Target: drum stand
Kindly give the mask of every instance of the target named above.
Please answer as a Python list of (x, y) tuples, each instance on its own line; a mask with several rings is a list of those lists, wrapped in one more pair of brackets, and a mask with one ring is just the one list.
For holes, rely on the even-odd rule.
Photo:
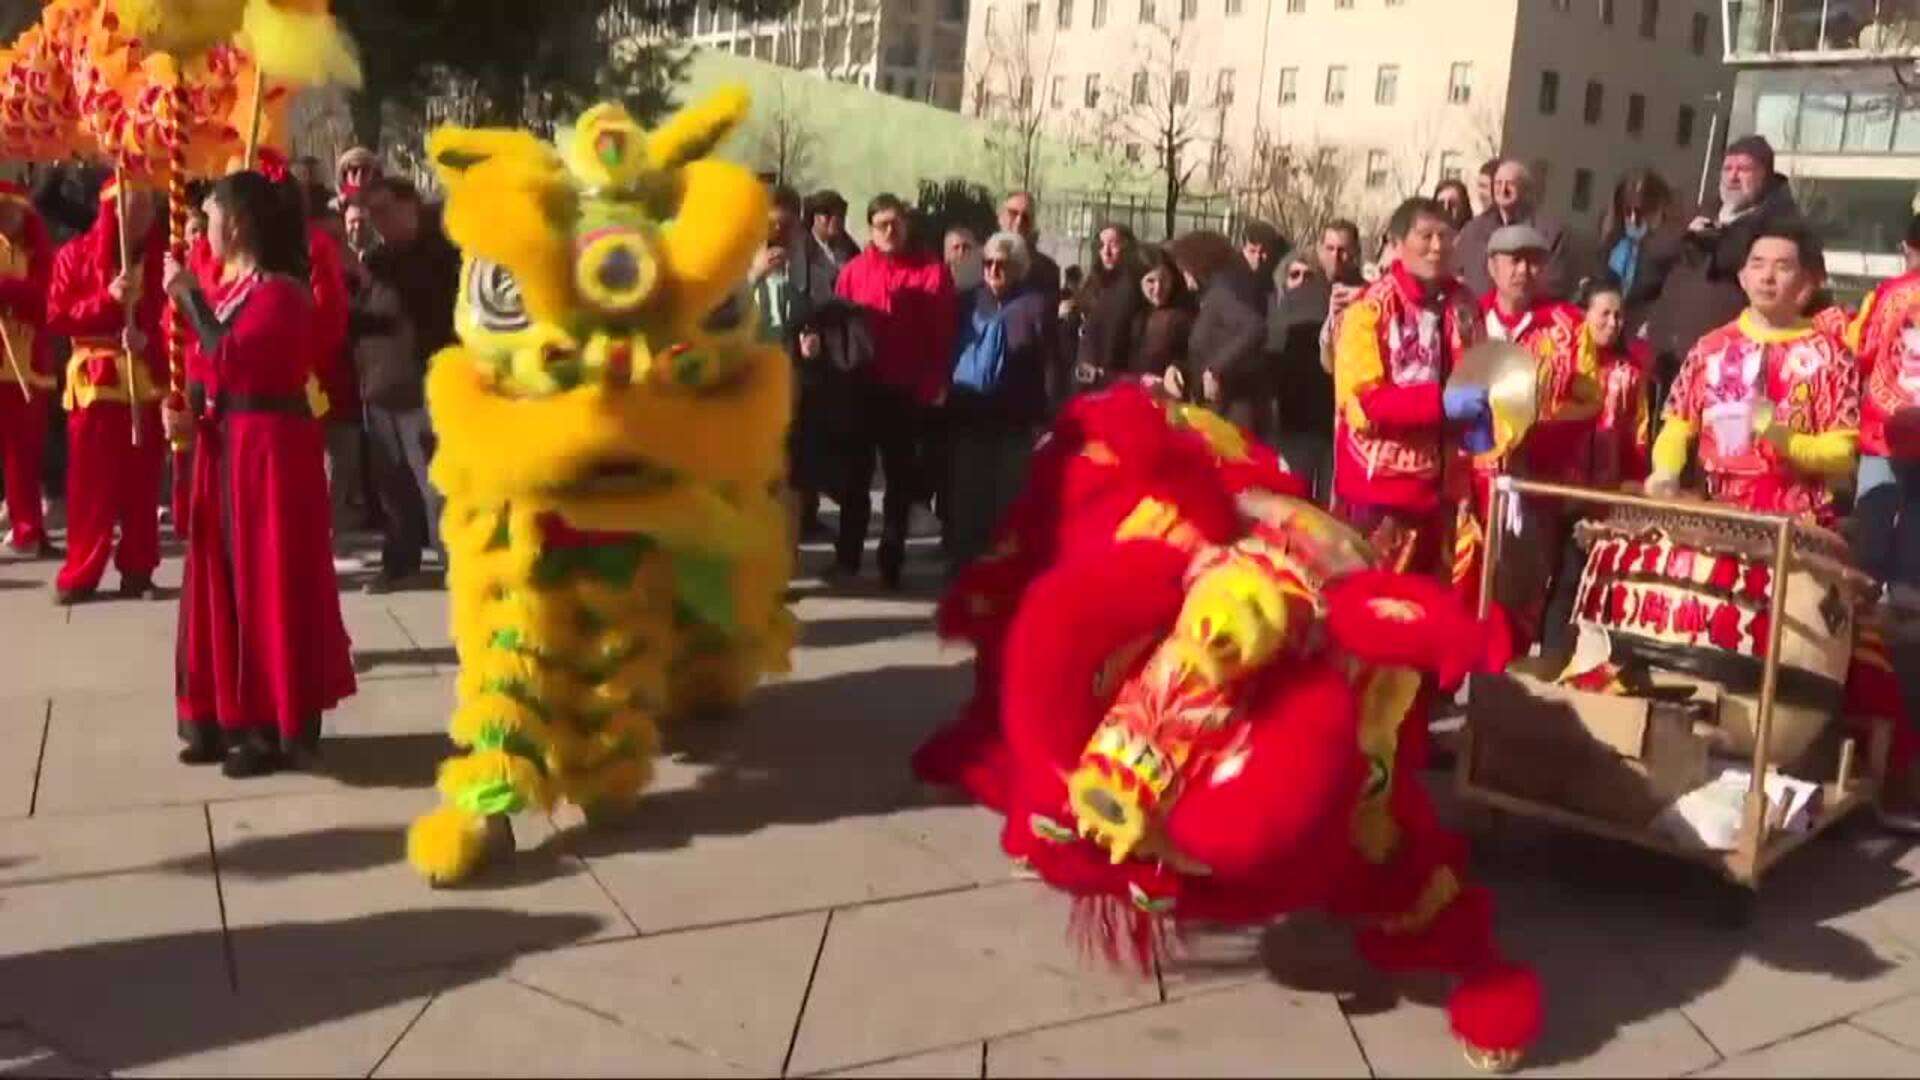
[(1500, 526), (1508, 499), (1528, 496), (1605, 506), (1626, 506), (1679, 513), (1766, 529), (1775, 536), (1768, 647), (1764, 656), (1751, 765), (1752, 775), (1737, 843), (1732, 851), (1700, 850), (1683, 846), (1650, 828), (1637, 829), (1561, 807), (1490, 789), (1475, 782), (1472, 709), (1455, 760), (1458, 793), (1472, 804), (1639, 846), (1708, 867), (1745, 890), (1757, 890), (1763, 875), (1783, 857), (1855, 812), (1873, 805), (1885, 779), (1892, 738), (1891, 719), (1875, 720), (1861, 776), (1854, 737), (1843, 733), (1836, 774), (1822, 789), (1819, 814), (1806, 830), (1791, 834), (1772, 830), (1765, 781), (1772, 763), (1771, 739), (1788, 571), (1794, 557), (1793, 538), (1802, 527), (1790, 518), (1693, 501), (1666, 499), (1501, 476), (1492, 484), (1487, 519), (1489, 523), (1478, 602), (1479, 615), (1487, 617), (1494, 599), (1495, 570), (1500, 558), (1504, 529)]

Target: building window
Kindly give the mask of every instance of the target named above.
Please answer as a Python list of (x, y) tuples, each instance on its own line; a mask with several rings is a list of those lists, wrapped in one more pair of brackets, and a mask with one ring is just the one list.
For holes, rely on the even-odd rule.
[(1656, 37), (1659, 17), (1659, 0), (1641, 0), (1641, 9), (1639, 25), (1639, 33), (1641, 37), (1651, 40)]
[(1139, 11), (1139, 21), (1143, 23), (1150, 23), (1154, 21), (1156, 14), (1154, 0), (1140, 0)]
[(1399, 72), (1398, 65), (1379, 65), (1376, 76), (1375, 101), (1377, 105), (1393, 105), (1397, 98), (1397, 88)]
[(1465, 104), (1470, 102), (1472, 94), (1472, 64), (1468, 62), (1456, 62), (1450, 66), (1447, 101), (1456, 104)]
[(1096, 74), (1089, 74), (1086, 78), (1083, 90), (1083, 106), (1091, 110), (1098, 107), (1100, 92), (1100, 76)]
[(1755, 133), (1765, 137), (1776, 148), (1793, 147), (1796, 143), (1800, 103), (1798, 92), (1790, 90), (1763, 90), (1755, 98)]
[(1305, 11), (1305, 0), (1287, 0), (1286, 5), (1286, 11), (1289, 13), (1300, 13)]
[(1278, 77), (1278, 104), (1285, 105), (1293, 103), (1297, 96), (1297, 86), (1298, 68), (1292, 67), (1286, 67), (1279, 70)]
[(1170, 101), (1175, 106), (1183, 106), (1188, 103), (1189, 93), (1189, 73), (1184, 69), (1173, 72), (1170, 87)]
[(1225, 0), (1225, 14), (1230, 17), (1242, 14), (1243, 8), (1243, 0)]
[(1599, 0), (1599, 13), (1602, 24), (1609, 26), (1613, 25), (1615, 20), (1615, 0)]
[(1704, 56), (1707, 52), (1711, 23), (1708, 15), (1701, 12), (1695, 12), (1692, 17), (1690, 33), (1690, 48), (1692, 53), (1697, 56)]
[(1021, 108), (1031, 107), (1033, 96), (1033, 80), (1031, 76), (1022, 76), (1019, 83), (1018, 98), (1018, 103)]
[(1209, 182), (1218, 184), (1225, 175), (1228, 156), (1228, 147), (1223, 143), (1215, 142), (1211, 148), (1209, 160)]
[(1440, 158), (1439, 167), (1439, 179), (1444, 180), (1459, 180), (1464, 178), (1464, 158), (1460, 151), (1443, 151)]
[(1218, 107), (1224, 108), (1232, 105), (1235, 94), (1235, 71), (1229, 67), (1217, 72), (1215, 102)]
[(1102, 28), (1105, 24), (1107, 16), (1108, 0), (1093, 0), (1090, 21), (1091, 27), (1095, 29)]
[(1335, 105), (1343, 104), (1346, 96), (1346, 70), (1344, 66), (1334, 65), (1327, 69), (1324, 100), (1326, 104)]
[(1645, 126), (1646, 100), (1645, 96), (1638, 93), (1629, 95), (1626, 124), (1628, 134), (1637, 137), (1643, 133)]
[(1575, 169), (1571, 199), (1572, 209), (1576, 212), (1584, 212), (1590, 210), (1593, 198), (1594, 174), (1590, 169)]
[(1385, 187), (1388, 177), (1388, 156), (1384, 151), (1372, 150), (1368, 154), (1366, 165), (1365, 186), (1370, 189)]
[(1837, 153), (1843, 146), (1847, 117), (1848, 95), (1844, 92), (1820, 92), (1808, 91), (1802, 95), (1797, 137), (1791, 145), (1802, 152), (1817, 153)]
[(1589, 126), (1599, 125), (1603, 116), (1604, 108), (1604, 90), (1602, 84), (1595, 80), (1590, 80), (1586, 86), (1583, 113), (1584, 122)]
[(1029, 0), (1024, 9), (1024, 21), (1025, 29), (1029, 32), (1037, 32), (1040, 28), (1041, 6), (1036, 0)]
[(1676, 129), (1676, 144), (1681, 147), (1686, 147), (1690, 145), (1693, 137), (1696, 120), (1695, 108), (1684, 105), (1679, 107)]
[(1053, 76), (1050, 80), (1049, 98), (1048, 103), (1052, 108), (1059, 108), (1064, 104), (1065, 96), (1065, 76)]
[(1333, 0), (1333, 6), (1336, 10), (1343, 9), (1351, 9), (1353, 5), (1351, 0)]
[(1560, 78), (1558, 71), (1542, 71), (1540, 83), (1538, 107), (1542, 115), (1551, 116), (1557, 113)]
[(1886, 93), (1854, 93), (1850, 98), (1842, 150), (1851, 153), (1888, 154), (1893, 137), (1898, 105), (1896, 96)]
[(1124, 149), (1124, 156), (1126, 161), (1131, 164), (1138, 164), (1141, 159), (1141, 146), (1137, 143), (1127, 143)]
[(1060, 0), (1057, 12), (1057, 29), (1071, 29), (1073, 10), (1073, 0)]
[(1192, 21), (1198, 14), (1198, 0), (1180, 0), (1180, 21)]

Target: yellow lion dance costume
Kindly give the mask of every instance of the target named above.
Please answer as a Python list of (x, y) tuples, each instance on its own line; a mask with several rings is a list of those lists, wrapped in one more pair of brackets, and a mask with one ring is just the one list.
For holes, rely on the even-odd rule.
[(745, 116), (745, 93), (727, 90), (645, 133), (620, 106), (598, 105), (552, 147), (523, 131), (439, 129), (428, 141), (429, 157), (447, 191), (445, 226), (465, 255), (456, 323), (461, 342), (433, 359), (426, 394), (439, 443), (431, 477), (448, 498), (443, 522), (460, 678), (450, 736), (465, 752), (440, 767), (441, 807), (414, 822), (408, 838), (408, 860), (435, 885), (458, 882), (514, 846), (508, 815), (565, 799), (581, 806), (592, 826), (623, 818), (649, 781), (661, 718), (736, 705), (766, 672), (784, 671), (794, 632), (783, 602), (792, 553), (781, 496), (792, 373), (783, 350), (757, 344), (744, 276), (764, 237), (769, 197), (749, 171), (705, 157)]

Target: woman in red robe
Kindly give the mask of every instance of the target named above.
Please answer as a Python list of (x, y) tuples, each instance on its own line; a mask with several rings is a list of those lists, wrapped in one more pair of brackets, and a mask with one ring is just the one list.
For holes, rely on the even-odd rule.
[(188, 269), (169, 263), (166, 290), (187, 316), (202, 357), (189, 411), (167, 413), (168, 430), (190, 433), (193, 440), (188, 557), (178, 625), (177, 698), (183, 763), (222, 765), (228, 777), (262, 776), (317, 750), (321, 715), (355, 692), (355, 679), (332, 566), (330, 508), (324, 470), (324, 435), (305, 394), (312, 367), (312, 312), (303, 221), (291, 192), (257, 173), (245, 171), (218, 182), (207, 201), (208, 243), (224, 269), (210, 294)]

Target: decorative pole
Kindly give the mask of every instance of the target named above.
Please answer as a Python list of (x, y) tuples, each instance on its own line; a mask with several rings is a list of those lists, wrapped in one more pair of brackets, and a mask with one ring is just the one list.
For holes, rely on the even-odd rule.
[[(188, 261), (187, 229), (190, 211), (188, 204), (186, 114), (190, 105), (184, 65), (177, 64), (168, 117), (169, 168), (168, 173), (169, 212), (169, 253), (177, 265), (185, 266)], [(166, 328), (169, 380), (169, 391), (165, 405), (170, 411), (183, 412), (187, 409), (184, 366), (185, 316), (178, 304), (174, 304)], [(188, 445), (184, 438), (175, 438), (172, 449), (183, 453)]]
[[(124, 169), (115, 168), (115, 188), (116, 230), (118, 234), (121, 275), (129, 279), (130, 285), (123, 298), (123, 315), (127, 332), (136, 329), (135, 319), (138, 297), (137, 284), (143, 280), (133, 262), (128, 224), (128, 186), (130, 178)], [(129, 408), (131, 441), (134, 446), (143, 445), (143, 434), (140, 421), (139, 383), (138, 374), (140, 360), (131, 348), (126, 347), (127, 334), (123, 332), (122, 344), (127, 360), (126, 381)]]

